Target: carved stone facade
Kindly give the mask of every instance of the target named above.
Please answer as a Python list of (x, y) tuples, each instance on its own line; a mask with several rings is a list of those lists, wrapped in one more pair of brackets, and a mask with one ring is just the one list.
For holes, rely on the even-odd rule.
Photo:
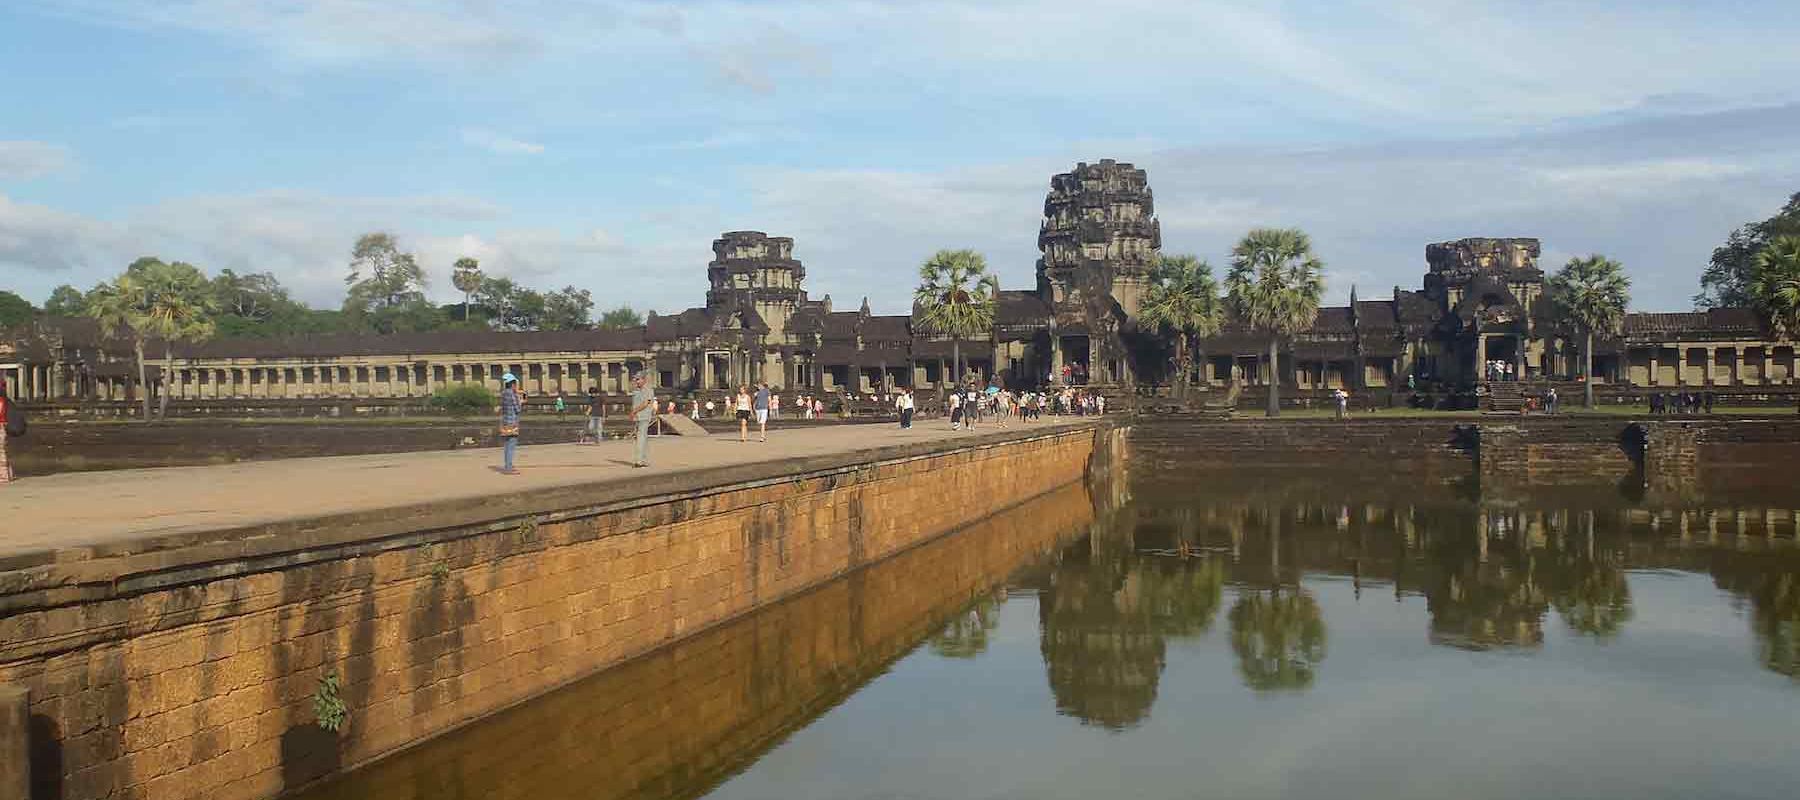
[(1120, 336), (1130, 328), (1160, 254), (1161, 235), (1146, 171), (1108, 158), (1096, 164), (1079, 163), (1072, 171), (1052, 177), (1037, 244), (1041, 254), (1037, 267), (1038, 293), (1054, 314), (1046, 339), (1050, 357), (1049, 370), (1060, 375), (1065, 365), (1102, 383), (1129, 383), (1134, 375)]
[[(163, 382), (154, 344), (149, 379), (179, 399), (418, 397), (448, 383), (477, 382), (498, 388), (498, 375), (511, 370), (533, 394), (581, 394), (592, 388), (622, 392), (631, 373), (647, 369), (658, 388), (677, 394), (717, 394), (760, 381), (790, 393), (867, 395), (906, 385), (929, 392), (955, 384), (951, 341), (913, 324), (912, 315), (873, 315), (866, 299), (854, 310), (836, 310), (830, 297), (810, 300), (792, 238), (735, 230), (713, 241), (704, 306), (650, 317), (643, 328), (627, 331), (411, 334), (390, 336), (327, 336), (288, 340), (224, 340), (177, 348), (171, 378)], [(1323, 308), (1310, 328), (1283, 343), (1278, 368), (1283, 384), (1303, 390), (1391, 388), (1413, 379), (1464, 387), (1486, 380), (1483, 364), (1499, 359), (1527, 379), (1573, 379), (1581, 366), (1578, 334), (1546, 299), (1538, 239), (1474, 238), (1429, 244), (1421, 290), (1393, 289), (1391, 297), (1361, 300), (1353, 287), (1349, 305)], [(1105, 160), (1053, 176), (1043, 206), (1035, 290), (1001, 290), (992, 335), (959, 343), (968, 381), (996, 377), (1009, 386), (1040, 386), (1049, 375), (1102, 385), (1167, 380), (1161, 342), (1134, 321), (1160, 251), (1160, 229), (1146, 172), (1128, 163)], [(1596, 342), (1594, 381), (1639, 387), (1791, 386), (1796, 375), (1794, 346), (1776, 339), (1748, 308), (1627, 316), (1622, 337)], [(89, 321), (43, 321), (0, 342), (0, 375), (14, 395), (33, 401), (131, 398), (137, 384), (128, 343), (100, 338)], [(1195, 376), (1201, 387), (1267, 383), (1267, 339), (1230, 320), (1219, 334), (1199, 342)]]

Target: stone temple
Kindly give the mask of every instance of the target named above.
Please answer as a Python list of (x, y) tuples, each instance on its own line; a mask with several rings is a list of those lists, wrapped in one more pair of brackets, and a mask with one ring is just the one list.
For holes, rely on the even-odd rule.
[[(950, 340), (915, 324), (915, 315), (873, 315), (867, 301), (839, 309), (829, 295), (812, 300), (794, 239), (734, 230), (712, 242), (703, 306), (649, 318), (642, 328), (622, 331), (472, 332), (223, 340), (176, 346), (172, 371), (165, 375), (156, 360), (148, 371), (151, 389), (186, 403), (231, 405), (353, 401), (359, 406), (402, 405), (449, 383), (478, 382), (497, 389), (501, 373), (514, 372), (534, 395), (624, 391), (629, 375), (643, 369), (666, 394), (710, 396), (762, 380), (787, 393), (868, 398), (900, 385), (931, 392), (954, 384)], [(1396, 403), (1408, 383), (1467, 390), (1485, 381), (1483, 363), (1505, 360), (1526, 380), (1545, 382), (1580, 378), (1579, 332), (1546, 299), (1539, 241), (1531, 238), (1471, 238), (1428, 244), (1421, 287), (1372, 298), (1353, 288), (1349, 305), (1322, 308), (1311, 328), (1283, 342), (1277, 370), (1292, 402), (1313, 402), (1337, 387)], [(992, 335), (960, 344), (969, 379), (1030, 388), (1054, 375), (1115, 390), (1173, 380), (1167, 339), (1135, 323), (1137, 311), (1162, 247), (1148, 174), (1128, 163), (1105, 160), (1053, 176), (1043, 206), (1034, 289), (1001, 291)], [(1763, 395), (1795, 392), (1795, 346), (1776, 339), (1761, 318), (1748, 308), (1627, 315), (1623, 335), (1597, 341), (1593, 380), (1608, 391), (1626, 395), (1688, 386)], [(140, 393), (127, 342), (103, 339), (89, 321), (44, 319), (0, 339), (0, 377), (16, 397), (48, 404), (120, 403)], [(1264, 386), (1270, 374), (1266, 339), (1230, 320), (1219, 334), (1201, 342), (1192, 379), (1203, 389)]]

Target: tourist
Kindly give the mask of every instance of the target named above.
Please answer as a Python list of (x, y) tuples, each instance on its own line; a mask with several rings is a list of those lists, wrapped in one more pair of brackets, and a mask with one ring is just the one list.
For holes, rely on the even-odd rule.
[(771, 408), (771, 393), (767, 383), (760, 383), (754, 397), (753, 404), (754, 414), (759, 427), (759, 441), (767, 442), (767, 425)]
[(517, 377), (508, 371), (502, 375), (502, 391), (500, 397), (500, 421), (498, 432), (503, 444), (503, 461), (501, 473), (508, 475), (518, 474), (514, 464), (520, 428), (520, 420), (522, 405), (520, 394), (517, 388)]
[(772, 393), (769, 399), (769, 417), (779, 419), (780, 399), (779, 393)]
[(1551, 386), (1544, 395), (1544, 405), (1547, 413), (1553, 415), (1557, 414), (1559, 398), (1555, 388)]
[(1106, 399), (1104, 395), (1095, 394), (1095, 410), (1096, 414), (1103, 415), (1105, 412)]
[(730, 403), (740, 427), (740, 442), (747, 442), (748, 427), (751, 417), (751, 395), (747, 386), (740, 385), (734, 398)]
[(590, 387), (586, 426), (582, 441), (597, 443), (603, 439), (604, 404), (604, 396), (598, 387)]
[(915, 410), (914, 398), (910, 388), (902, 388), (897, 398), (901, 429), (911, 429)]
[(644, 373), (640, 372), (632, 376), (631, 415), (636, 427), (636, 448), (633, 466), (639, 468), (648, 467), (647, 449), (649, 427), (654, 417), (657, 402), (653, 391), (648, 385)]
[(824, 405), (822, 399), (815, 397), (812, 401), (812, 409), (814, 419), (822, 418), (824, 411)]
[(1709, 415), (1713, 413), (1715, 401), (1715, 393), (1711, 391), (1707, 391), (1702, 394), (1702, 402), (1705, 413)]
[(694, 421), (698, 422), (701, 418), (701, 403), (697, 397), (690, 400), (690, 418)]
[(14, 408), (12, 402), (6, 392), (6, 385), (4, 379), (0, 379), (0, 484), (11, 483), (14, 478), (8, 455), (9, 427), (15, 427), (23, 421), (22, 412)]
[(959, 392), (950, 394), (948, 399), (950, 412), (950, 426), (952, 430), (960, 430), (963, 416), (963, 395)]
[(1652, 393), (1649, 397), (1649, 413), (1654, 417), (1662, 414), (1663, 399), (1661, 393)]
[(566, 409), (566, 404), (564, 399), (560, 394), (555, 398), (554, 409), (559, 419), (565, 415)]

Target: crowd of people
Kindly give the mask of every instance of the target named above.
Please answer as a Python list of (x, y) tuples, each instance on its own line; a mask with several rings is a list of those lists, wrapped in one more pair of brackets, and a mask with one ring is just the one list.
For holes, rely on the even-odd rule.
[(1649, 398), (1649, 410), (1652, 415), (1686, 415), (1709, 414), (1713, 412), (1716, 397), (1712, 391), (1702, 392), (1676, 392), (1651, 394)]
[[(1106, 396), (1068, 384), (1043, 390), (1011, 391), (991, 382), (984, 387), (972, 380), (960, 390), (946, 394), (942, 403), (928, 409), (945, 417), (952, 430), (973, 430), (982, 423), (1005, 427), (1011, 422), (1028, 422), (1050, 416), (1083, 416), (1103, 414), (1106, 410)], [(749, 442), (753, 425), (757, 441), (766, 442), (769, 421), (780, 419), (784, 409), (783, 397), (766, 383), (742, 385), (722, 400), (687, 398), (685, 412), (693, 420), (732, 418), (737, 422), (739, 442)], [(642, 373), (630, 377), (633, 389), (626, 407), (635, 428), (637, 448), (633, 466), (648, 466), (648, 438), (659, 424), (657, 415), (683, 413), (676, 399), (658, 400)], [(899, 388), (878, 393), (840, 394), (832, 399), (836, 413), (849, 418), (855, 403), (867, 403), (865, 410), (891, 410), (901, 429), (911, 429), (922, 408), (912, 388)], [(517, 474), (515, 464), (524, 396), (515, 374), (503, 374), (498, 416), (503, 474)], [(577, 440), (580, 445), (603, 442), (608, 398), (597, 389), (589, 389), (585, 425)], [(824, 397), (803, 393), (784, 406), (795, 420), (824, 419), (829, 411)], [(553, 406), (559, 417), (569, 408), (565, 398), (557, 396)]]

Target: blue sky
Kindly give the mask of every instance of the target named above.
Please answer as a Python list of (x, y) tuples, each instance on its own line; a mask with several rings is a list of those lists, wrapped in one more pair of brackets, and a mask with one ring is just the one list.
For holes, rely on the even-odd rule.
[(336, 306), (348, 252), (358, 232), (388, 229), (423, 258), (437, 297), (449, 299), (448, 265), (461, 254), (535, 286), (590, 288), (599, 302), (672, 310), (701, 302), (710, 241), (722, 230), (757, 229), (795, 237), (812, 293), (895, 313), (906, 308), (913, 266), (940, 247), (981, 249), (1009, 287), (1030, 286), (1042, 197), (1050, 176), (1079, 162), (1118, 157), (1148, 169), (1168, 251), (1197, 253), (1222, 267), (1231, 243), (1252, 225), (1299, 225), (1313, 234), (1336, 300), (1418, 287), (1426, 242), (1479, 235), (1542, 237), (1547, 267), (1595, 250), (1625, 261), (1639, 308), (1685, 309), (1707, 255), (1735, 225), (1769, 216), (1800, 184), (1800, 10), (1790, 2), (1139, 2), (768, 2), (628, 3), (368, 0), (42, 0), (0, 6), (0, 285), (40, 302), (60, 282), (87, 288), (143, 253), (219, 268), (273, 271), (309, 303)]

